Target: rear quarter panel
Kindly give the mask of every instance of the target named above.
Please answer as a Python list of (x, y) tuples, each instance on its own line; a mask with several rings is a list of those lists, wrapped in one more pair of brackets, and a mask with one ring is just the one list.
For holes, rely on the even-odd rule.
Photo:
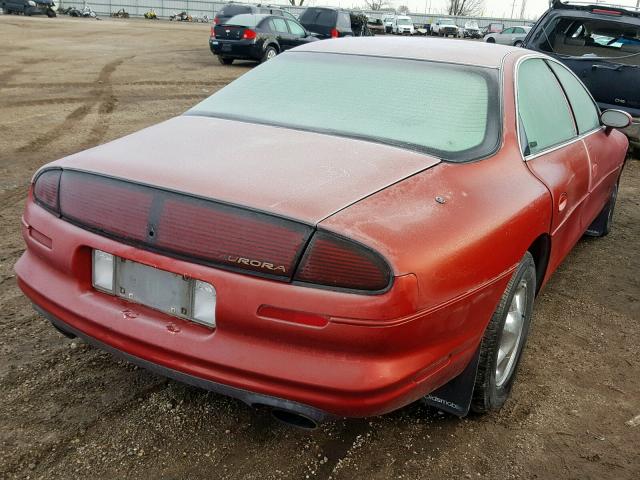
[[(464, 164), (442, 163), (383, 190), (330, 217), (321, 223), (322, 228), (339, 232), (369, 245), (386, 257), (398, 275), (413, 273), (418, 277), (420, 308), (430, 308), (464, 296), (508, 277), (536, 238), (549, 232), (551, 221), (551, 197), (545, 186), (530, 173), (520, 155), (515, 125), (513, 85), (512, 80), (513, 64), (518, 55), (511, 55), (505, 60), (503, 90), (504, 103), (502, 142), (497, 154), (486, 159)], [(437, 202), (435, 197), (443, 197), (444, 203)]]

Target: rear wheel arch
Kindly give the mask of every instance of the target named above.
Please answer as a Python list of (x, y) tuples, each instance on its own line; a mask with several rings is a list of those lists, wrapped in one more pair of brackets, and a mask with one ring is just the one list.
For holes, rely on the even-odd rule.
[(543, 283), (547, 268), (551, 250), (551, 238), (549, 234), (545, 233), (538, 236), (530, 245), (527, 250), (532, 256), (535, 264), (536, 276), (536, 294), (538, 293)]

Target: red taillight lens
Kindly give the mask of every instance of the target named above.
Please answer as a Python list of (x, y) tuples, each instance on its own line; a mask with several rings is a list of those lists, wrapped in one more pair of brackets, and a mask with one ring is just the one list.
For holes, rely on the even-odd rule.
[(100, 234), (124, 240), (135, 245), (183, 259), (271, 277), (281, 280), (290, 280), (296, 265), (313, 231), (312, 227), (279, 217), (209, 200), (93, 174), (65, 170), (60, 179), (59, 208), (62, 218)]
[(215, 16), (213, 22), (213, 23), (217, 25), (217, 23), (218, 25), (220, 21), (218, 16)]
[(246, 40), (251, 40), (255, 39), (257, 35), (255, 31), (250, 29), (245, 29), (243, 33), (242, 38)]
[(215, 28), (213, 24), (210, 29), (210, 38), (215, 38)]
[(58, 196), (60, 180), (62, 170), (58, 169), (53, 169), (41, 172), (36, 179), (33, 188), (33, 194), (36, 201), (44, 207), (57, 213), (59, 212), (59, 200)]
[(333, 28), (330, 33), (332, 39), (333, 38), (337, 38), (339, 37), (339, 33), (337, 29), (335, 28)]
[(271, 276), (291, 278), (296, 262), (310, 234), (311, 228), (300, 224), (283, 219), (194, 198), (176, 196), (165, 200), (162, 214), (158, 227), (158, 238), (155, 244), (158, 248), (191, 257), (211, 260), (234, 269), (248, 270)]
[(387, 264), (381, 256), (364, 246), (352, 241), (327, 233), (318, 231), (313, 237), (302, 259), (294, 277), (296, 281), (347, 289), (369, 291), (379, 291), (384, 290), (389, 286), (391, 279), (391, 271)]
[(148, 226), (151, 207), (154, 199), (153, 192), (151, 188), (130, 184), (109, 178), (72, 171), (65, 171), (60, 182), (60, 211), (63, 216), (75, 223), (79, 223), (88, 228), (126, 239), (141, 241), (148, 237)]

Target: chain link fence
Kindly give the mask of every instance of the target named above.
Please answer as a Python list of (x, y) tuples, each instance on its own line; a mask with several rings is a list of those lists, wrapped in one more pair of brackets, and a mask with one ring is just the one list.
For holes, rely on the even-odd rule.
[[(208, 16), (211, 20), (218, 11), (222, 9), (228, 2), (181, 0), (92, 0), (88, 3), (98, 16), (107, 16), (123, 8), (132, 16), (143, 16), (145, 12), (153, 9), (159, 17), (167, 18), (174, 14), (184, 11), (195, 17)], [(491, 23), (503, 23), (505, 28), (534, 22), (534, 20), (505, 18), (451, 17), (446, 15), (409, 13), (414, 23), (419, 24), (432, 23), (441, 18), (450, 18), (459, 26), (463, 27), (468, 20), (477, 20), (481, 28)], [(371, 21), (392, 15), (392, 12), (345, 9), (366, 14)], [(59, 0), (58, 5), (64, 7), (74, 6), (82, 9), (83, 1), (65, 0)], [(279, 5), (297, 17), (306, 7), (302, 7), (280, 4)], [(276, 6), (276, 2), (270, 4)]]

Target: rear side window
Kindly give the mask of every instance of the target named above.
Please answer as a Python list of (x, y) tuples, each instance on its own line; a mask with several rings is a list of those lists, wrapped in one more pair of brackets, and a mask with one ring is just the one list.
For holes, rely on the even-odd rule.
[(287, 22), (283, 19), (285, 18), (272, 18), (271, 20), (272, 30), (277, 32), (284, 33), (289, 33), (286, 23)]
[(350, 30), (351, 28), (351, 19), (349, 14), (345, 12), (340, 12), (338, 15), (338, 19), (337, 26), (343, 30)]
[(560, 144), (572, 138), (576, 135), (573, 117), (566, 98), (556, 78), (543, 60), (539, 59), (530, 59), (523, 62), (519, 67), (517, 85), (518, 113), (524, 133), (525, 142), (523, 149), (525, 154), (534, 154), (553, 146)]
[(555, 62), (547, 62), (557, 76), (561, 83), (569, 100), (574, 113), (579, 133), (582, 134), (592, 130), (600, 126), (599, 112), (593, 100), (583, 85), (577, 80), (575, 76), (564, 67)]
[(300, 26), (297, 22), (289, 20), (287, 20), (287, 23), (292, 34), (295, 35), (303, 37), (306, 35), (304, 28)]

